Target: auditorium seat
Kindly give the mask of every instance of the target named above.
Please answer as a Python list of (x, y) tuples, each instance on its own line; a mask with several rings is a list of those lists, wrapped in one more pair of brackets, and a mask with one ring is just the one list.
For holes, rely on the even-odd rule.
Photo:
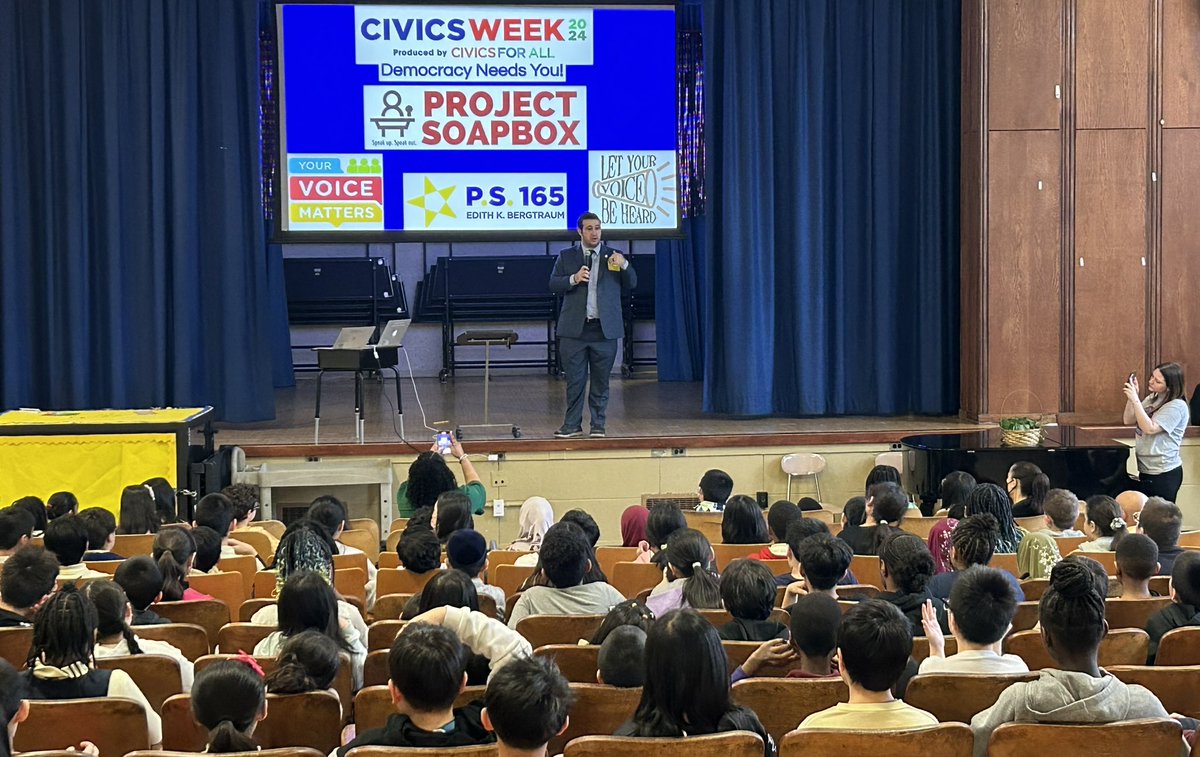
[(1014, 518), (1016, 526), (1023, 529), (1028, 532), (1033, 532), (1047, 530), (1047, 526), (1043, 515)]
[(498, 549), (489, 551), (488, 556), (489, 570), (494, 570), (501, 565), (510, 565), (515, 564), (517, 560), (526, 555), (536, 554), (528, 551), (520, 551)]
[(1105, 617), (1108, 622), (1110, 629), (1131, 628), (1143, 629), (1150, 617), (1166, 607), (1170, 606), (1173, 602), (1169, 596), (1144, 599), (1128, 599), (1110, 598), (1105, 601)]
[(597, 677), (599, 645), (589, 644), (582, 645), (576, 644), (550, 644), (535, 648), (534, 656), (546, 657), (554, 660), (559, 669), (569, 682), (578, 683), (597, 683)]
[[(331, 688), (337, 693), (339, 699), (342, 703), (342, 711), (345, 717), (349, 718), (352, 712), (353, 693), (352, 688), (352, 669), (350, 655), (344, 651), (339, 653), (341, 662)], [(233, 654), (214, 654), (204, 656), (196, 661), (194, 667), (196, 675), (210, 665), (223, 660), (233, 659), (239, 655)], [(267, 676), (278, 667), (278, 661), (276, 657), (266, 656), (254, 656), (255, 660), (263, 670)]]
[(778, 741), (809, 715), (848, 700), (848, 686), (839, 678), (812, 679), (794, 678), (756, 678), (743, 679), (734, 684), (731, 690), (733, 701), (754, 711), (768, 732)]
[(390, 552), (385, 551), (380, 554), (378, 558), (377, 565), (378, 569), (392, 569), (400, 567), (399, 557), (394, 551)]
[(373, 518), (352, 518), (347, 520), (346, 525), (346, 530), (367, 531), (375, 540), (377, 552), (378, 551), (381, 538), (380, 524)]
[(156, 534), (115, 534), (115, 544), (111, 552), (127, 557), (143, 555), (152, 555)]
[[(510, 597), (519, 591), (524, 582), (537, 570), (534, 566), (522, 566), (503, 564), (490, 569), (490, 573), (495, 577), (489, 583), (501, 589), (506, 597)], [(510, 602), (507, 607), (513, 607)]]
[(1167, 632), (1160, 640), (1155, 659), (1156, 666), (1173, 666), (1200, 665), (1200, 627), (1180, 627)]
[(364, 560), (372, 562), (377, 561), (381, 553), (380, 542), (377, 531), (373, 533), (367, 530), (347, 529), (341, 535), (338, 540), (345, 545), (361, 550)]
[(388, 535), (385, 540), (385, 552), (380, 554), (388, 553), (396, 554), (396, 548), (400, 539), (403, 534), (403, 530), (397, 530), (393, 529)]
[(386, 685), (390, 676), (388, 661), (389, 650), (381, 650), (369, 651), (364, 663), (363, 682), (364, 687), (379, 686)]
[(1069, 555), (1087, 557), (1097, 561), (1105, 568), (1107, 575), (1112, 576), (1116, 575), (1116, 557), (1115, 552), (1084, 552), (1076, 550)]
[[(315, 691), (302, 694), (286, 695), (267, 695), (267, 717), (256, 726), (254, 738), (265, 750), (283, 747), (306, 747), (317, 750), (324, 756), (339, 746), (342, 721), (341, 705), (337, 696), (325, 691)], [(163, 748), (183, 752), (201, 752), (205, 750), (207, 739), (207, 730), (193, 719), (189, 694), (179, 694), (167, 700), (162, 708)]]
[(596, 684), (592, 682), (569, 684), (574, 700), (569, 713), (569, 722), (565, 732), (552, 738), (548, 744), (547, 755), (560, 755), (571, 740), (587, 736), (609, 735), (633, 716), (643, 692), (641, 688), (621, 688)]
[(398, 620), (407, 604), (414, 595), (410, 593), (400, 593), (396, 594), (378, 595), (373, 611), (373, 615), (377, 620), (388, 619)]
[(601, 570), (611, 581), (616, 563), (621, 562), (632, 562), (636, 560), (638, 553), (638, 547), (608, 546), (600, 546), (595, 549), (596, 558)]
[(479, 611), (488, 617), (504, 621), (504, 619), (499, 617), (499, 610), (495, 598), (488, 594), (479, 593), (477, 597), (478, 603)]
[(390, 649), (396, 637), (406, 624), (406, 621), (390, 620), (379, 620), (371, 624), (368, 628), (368, 634), (367, 647), (369, 651)]
[(1020, 581), (1020, 586), (1025, 596), (1026, 601), (1037, 602), (1044, 594), (1049, 586), (1049, 578), (1028, 578)]
[(1013, 683), (1038, 679), (1037, 673), (1019, 673), (1015, 674), (920, 674), (910, 679), (904, 694), (904, 701), (914, 707), (925, 710), (936, 716), (940, 722), (958, 722), (969, 724), (974, 715), (994, 705), (1001, 693)]
[[(383, 727), (388, 719), (396, 710), (385, 678), (384, 684), (366, 686), (358, 691), (354, 699), (354, 705), (356, 732), (360, 734), (367, 730)], [(486, 686), (468, 686), (457, 697), (453, 706), (460, 707), (483, 698)]]
[(724, 609), (697, 609), (696, 612), (707, 620), (716, 628), (720, 628), (725, 625), (732, 622), (733, 618), (729, 611)]
[(144, 695), (154, 710), (160, 712), (163, 704), (169, 697), (184, 692), (179, 664), (174, 658), (156, 654), (139, 654), (133, 655), (100, 658), (95, 661), (97, 669), (112, 670), (120, 669), (127, 673)]
[(492, 744), (447, 748), (440, 748), (420, 747), (406, 748), (371, 746), (358, 747), (347, 753), (347, 757), (414, 757), (496, 757), (498, 753), (498, 745)]
[(217, 653), (234, 655), (243, 652), (251, 655), (258, 643), (277, 630), (276, 626), (271, 626), (248, 623), (238, 622), (226, 624), (219, 630), (216, 648)]
[[(239, 752), (225, 753), (222, 757), (325, 757), (325, 755), (317, 750), (301, 747), (292, 748), (266, 749), (250, 752)], [(155, 750), (157, 751), (138, 751), (132, 752), (125, 757), (196, 757), (194, 752)]]
[(604, 615), (532, 615), (522, 618), (518, 623), (515, 630), (527, 639), (534, 649), (550, 644), (566, 644), (577, 643), (580, 639), (587, 640), (593, 636), (603, 620)]
[(880, 562), (878, 556), (870, 555), (854, 555), (851, 561), (850, 570), (859, 583), (874, 586), (882, 590), (883, 583), (880, 571)]
[(1055, 542), (1059, 550), (1059, 555), (1067, 555), (1077, 550), (1085, 542), (1090, 540), (1085, 536), (1078, 537), (1055, 537)]
[(274, 570), (256, 571), (254, 578), (253, 595), (255, 599), (272, 599), (277, 598), (276, 590), (277, 588), (277, 574)]
[(275, 550), (270, 537), (265, 533), (248, 530), (237, 530), (230, 533), (230, 538), (243, 543), (254, 549), (257, 557), (261, 563), (269, 568), (274, 564)]
[(231, 612), (240, 606), (248, 598), (244, 584), (243, 576), (237, 572), (217, 572), (210, 574), (204, 574), (197, 572), (192, 572), (188, 577), (189, 586), (196, 591), (210, 596), (225, 603)]
[(718, 572), (723, 572), (735, 559), (746, 559), (751, 555), (757, 554), (771, 545), (766, 543), (750, 544), (733, 544), (713, 543), (712, 547)]
[(277, 600), (273, 598), (252, 598), (244, 601), (238, 608), (237, 622), (250, 622), (251, 618), (260, 610), (264, 607), (277, 604)]
[[(1105, 668), (1115, 665), (1139, 665), (1144, 663), (1147, 657), (1149, 637), (1145, 631), (1140, 629), (1112, 629), (1101, 641), (1099, 649), (1099, 665)], [(1004, 641), (1004, 653), (1019, 655), (1031, 670), (1039, 670), (1056, 666), (1043, 644), (1040, 631), (1029, 630), (1011, 634)]]
[(153, 611), (175, 623), (184, 623), (197, 625), (204, 628), (209, 637), (211, 647), (215, 648), (220, 629), (231, 620), (230, 608), (218, 600), (161, 602), (150, 606)]
[(1016, 553), (994, 553), (992, 558), (988, 564), (989, 567), (1008, 572), (1018, 579), (1022, 577), (1018, 564)]
[(626, 598), (636, 598), (643, 590), (652, 589), (663, 581), (663, 569), (651, 563), (619, 562), (614, 565), (612, 573), (607, 573), (610, 584)]
[(865, 584), (848, 584), (835, 587), (840, 600), (859, 600), (875, 598), (881, 593), (881, 589), (873, 585)]
[(188, 660), (194, 661), (201, 657), (210, 653), (212, 649), (207, 632), (200, 626), (194, 624), (170, 623), (134, 627), (134, 632), (139, 638), (163, 641), (179, 649)]
[(150, 745), (145, 711), (139, 702), (118, 697), (29, 701), (29, 716), (18, 729), (13, 742), (13, 750), (17, 753), (40, 750), (54, 750), (88, 741), (96, 745), (101, 755), (124, 755), (132, 751), (149, 749)]
[[(927, 637), (914, 637), (913, 641), (912, 658), (918, 664), (929, 656), (929, 643)], [(957, 653), (957, 639), (953, 636), (944, 636), (945, 648), (945, 654), (949, 656)]]
[(890, 757), (972, 757), (974, 740), (971, 728), (958, 722), (918, 729), (895, 731), (814, 729), (791, 732), (784, 737), (780, 746), (779, 757), (841, 757), (874, 754)]
[(439, 571), (434, 570), (419, 574), (402, 569), (396, 568), (394, 569), (382, 569), (378, 571), (376, 581), (376, 596), (401, 593), (414, 594), (419, 593), (423, 588)]
[(221, 557), (216, 566), (217, 570), (224, 572), (236, 572), (242, 575), (245, 594), (247, 598), (253, 596), (254, 578), (258, 569), (256, 557), (248, 555), (237, 555), (239, 556)]
[(719, 734), (681, 738), (642, 738), (607, 736), (587, 736), (576, 739), (566, 744), (563, 757), (643, 757), (649, 753), (658, 757), (762, 757), (764, 748), (762, 740), (757, 734), (743, 731), (733, 731)]
[(11, 628), (0, 628), (0, 659), (6, 660), (18, 670), (25, 669), (32, 641), (32, 627), (13, 627)]
[(1010, 633), (1014, 633), (1031, 630), (1038, 623), (1040, 616), (1040, 608), (1039, 601), (1035, 600), (1033, 601), (1027, 601), (1018, 603), (1014, 616)]
[(335, 554), (333, 557), (335, 574), (341, 570), (353, 568), (361, 570), (365, 577), (369, 560), (367, 554), (358, 553), (352, 554)]
[(253, 521), (254, 526), (261, 528), (269, 533), (277, 539), (282, 539), (286, 531), (286, 525), (282, 521), (271, 519)]
[(1135, 666), (1112, 666), (1105, 669), (1127, 684), (1138, 684), (1146, 687), (1155, 694), (1169, 713), (1178, 713), (1193, 717), (1200, 717), (1200, 686), (1196, 685), (1200, 678), (1200, 665), (1182, 666), (1153, 666), (1137, 665)]
[(905, 532), (914, 534), (927, 541), (933, 527), (945, 519), (944, 517), (934, 517), (912, 516), (905, 515), (900, 522), (900, 529)]
[(409, 520), (408, 518), (393, 518), (389, 529), (389, 533), (399, 532), (403, 532), (407, 527)]
[(988, 746), (988, 757), (1024, 757), (1039, 754), (1076, 755), (1178, 755), (1182, 747), (1181, 725), (1169, 717), (1118, 722), (1101, 725), (1069, 725), (1022, 723), (1008, 723), (1000, 725), (992, 734)]
[(90, 570), (105, 573), (110, 576), (114, 575), (117, 569), (124, 562), (120, 560), (107, 560), (105, 561), (85, 561), (85, 566)]
[[(366, 568), (352, 567), (334, 570), (334, 588), (340, 597), (360, 607), (360, 613), (365, 606), (366, 598)], [(353, 557), (363, 558), (362, 554)]]

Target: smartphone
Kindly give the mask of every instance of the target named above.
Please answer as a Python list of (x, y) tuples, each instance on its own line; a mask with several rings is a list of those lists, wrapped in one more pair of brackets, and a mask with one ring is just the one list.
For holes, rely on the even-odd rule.
[(452, 437), (450, 432), (446, 431), (442, 431), (435, 436), (435, 440), (438, 451), (444, 455), (451, 453), (452, 443)]
[(1128, 383), (1133, 384), (1136, 380), (1136, 374), (1135, 372), (1131, 372), (1128, 377)]

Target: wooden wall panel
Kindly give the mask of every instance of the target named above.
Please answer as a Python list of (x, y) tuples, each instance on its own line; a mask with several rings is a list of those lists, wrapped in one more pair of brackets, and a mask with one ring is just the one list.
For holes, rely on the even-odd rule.
[(1123, 402), (1120, 388), (1124, 378), (1132, 369), (1142, 373), (1145, 361), (1146, 269), (1141, 261), (1146, 254), (1147, 146), (1145, 130), (1083, 130), (1076, 132), (1074, 304), (1074, 412), (1079, 419), (1102, 420), (1119, 419)]
[[(1166, 129), (1163, 133), (1163, 168), (1161, 178), (1162, 212), (1161, 280), (1161, 361), (1176, 361), (1183, 365), (1188, 383), (1185, 389), (1190, 397), (1196, 381), (1200, 379), (1200, 129)], [(1193, 423), (1200, 423), (1200, 419), (1193, 419)]]
[(1061, 315), (1060, 258), (1060, 133), (1056, 131), (1009, 131), (990, 134), (988, 183), (989, 211), (987, 222), (988, 246), (988, 346), (990, 353), (987, 413), (1010, 415), (1054, 411), (1059, 407)]
[(1149, 47), (1151, 0), (1076, 0), (1076, 111), (1075, 126), (1080, 129), (1103, 128), (1145, 128), (1147, 123)]
[(1162, 99), (1162, 117), (1167, 128), (1182, 127), (1200, 127), (1200, 0), (1163, 0)]
[(1062, 84), (1062, 4), (1054, 0), (987, 0), (988, 26), (987, 43), (989, 130), (1038, 129), (1043, 130), (1058, 129), (1060, 125), (1060, 100), (1055, 97), (1055, 87)]

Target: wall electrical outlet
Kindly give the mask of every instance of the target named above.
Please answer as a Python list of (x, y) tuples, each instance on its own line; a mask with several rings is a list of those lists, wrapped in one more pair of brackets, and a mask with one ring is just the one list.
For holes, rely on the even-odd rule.
[(686, 448), (671, 448), (671, 456), (675, 457), (682, 456), (686, 456)]
[(493, 516), (497, 518), (502, 518), (504, 515), (505, 503), (505, 499), (493, 499)]
[(492, 483), (494, 487), (501, 487), (506, 485), (506, 481), (501, 475), (497, 474), (493, 474)]

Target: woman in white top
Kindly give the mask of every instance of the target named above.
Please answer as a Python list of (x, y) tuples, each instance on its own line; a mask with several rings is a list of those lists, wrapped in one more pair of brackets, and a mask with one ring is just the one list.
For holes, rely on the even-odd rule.
[(132, 609), (121, 586), (112, 581), (96, 581), (88, 584), (83, 591), (97, 609), (97, 636), (94, 653), (96, 659), (143, 654), (161, 655), (175, 660), (180, 670), (183, 693), (190, 692), (194, 676), (194, 665), (178, 648), (164, 641), (138, 638), (129, 625), (132, 619)]
[(1152, 370), (1148, 384), (1149, 394), (1144, 399), (1140, 398), (1137, 376), (1131, 373), (1123, 391), (1127, 400), (1123, 415), (1123, 423), (1135, 426), (1135, 452), (1139, 476), (1139, 489), (1149, 496), (1158, 496), (1175, 503), (1183, 476), (1180, 444), (1189, 421), (1190, 411), (1184, 398), (1184, 380), (1182, 368), (1176, 362), (1161, 363)]
[[(308, 573), (317, 575), (327, 592), (311, 592), (333, 597), (336, 604), (336, 626), (344, 643), (344, 649), (351, 655), (353, 687), (356, 691), (362, 684), (362, 671), (366, 656), (367, 627), (358, 608), (337, 597), (332, 588), (334, 543), (331, 536), (323, 526), (311, 520), (302, 520), (290, 525), (280, 542), (276, 555), (277, 584), (276, 589), (281, 604), (265, 606), (252, 616), (251, 623), (275, 626), (281, 629), (256, 646), (254, 654), (275, 655), (284, 638), (307, 628), (328, 631), (327, 625), (313, 625), (314, 611), (297, 609), (298, 615), (292, 617), (290, 609), (285, 613), (280, 605), (285, 603), (284, 593), (290, 582), (300, 580)], [(312, 601), (305, 597), (303, 602), (287, 602), (288, 606), (301, 608)], [(319, 587), (311, 578), (304, 580), (304, 586)]]

